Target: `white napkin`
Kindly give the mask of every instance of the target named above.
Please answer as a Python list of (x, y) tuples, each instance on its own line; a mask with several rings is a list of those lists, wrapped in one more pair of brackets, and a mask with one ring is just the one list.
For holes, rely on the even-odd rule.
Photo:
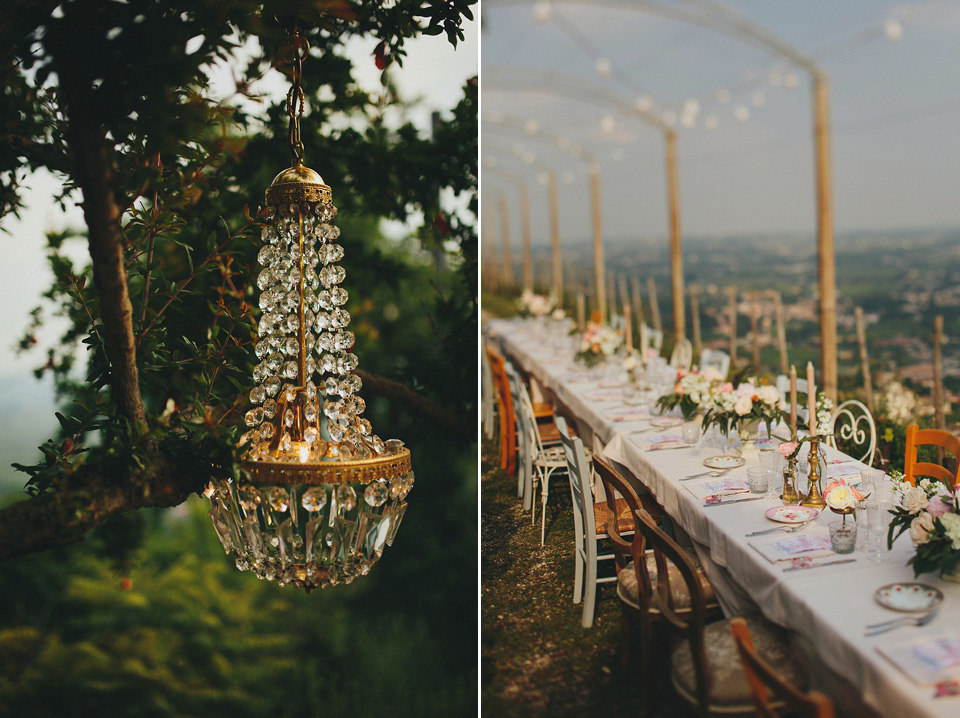
[(816, 527), (803, 533), (793, 534), (775, 534), (759, 537), (747, 543), (772, 563), (792, 560), (801, 557), (816, 558), (833, 555), (828, 530), (823, 527)]

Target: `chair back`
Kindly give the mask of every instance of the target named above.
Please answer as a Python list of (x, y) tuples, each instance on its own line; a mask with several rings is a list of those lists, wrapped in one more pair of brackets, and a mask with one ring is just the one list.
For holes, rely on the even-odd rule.
[[(607, 513), (606, 534), (612, 545), (618, 572), (629, 564), (635, 551), (634, 541), (643, 541), (642, 534), (636, 531), (635, 518), (632, 527), (634, 534), (630, 540), (623, 537), (617, 526), (616, 494), (619, 494), (627, 503), (632, 519), (636, 511), (643, 508), (640, 497), (631, 485), (609, 464), (602, 458), (595, 454), (593, 458), (593, 467), (602, 483), (606, 497)], [(640, 545), (638, 553), (643, 554), (644, 550)]]
[(641, 351), (646, 352), (648, 347), (654, 349), (658, 356), (662, 348), (663, 336), (663, 331), (655, 329), (643, 323), (640, 328), (641, 346), (640, 344)]
[(515, 369), (509, 362), (505, 361), (504, 369), (508, 381), (516, 425), (517, 467), (518, 495), (524, 499), (524, 506), (527, 510), (527, 504), (531, 499), (529, 488), (533, 482), (531, 476), (533, 455), (531, 446), (532, 442), (522, 400), (526, 393), (521, 380)]
[(700, 363), (700, 368), (702, 369), (709, 366), (714, 368), (725, 377), (729, 374), (731, 360), (729, 354), (721, 350), (705, 349), (701, 350)]
[(773, 708), (774, 703), (781, 705), (784, 712), (804, 718), (834, 718), (835, 714), (832, 703), (829, 698), (820, 692), (814, 691), (803, 694), (786, 681), (765, 661), (757, 653), (747, 623), (743, 618), (734, 617), (729, 622), (751, 692), (758, 718), (776, 718), (781, 714)]
[(670, 366), (676, 369), (688, 370), (692, 363), (693, 350), (691, 342), (685, 338), (681, 338), (676, 343), (673, 349), (670, 360)]
[[(936, 429), (921, 429), (916, 425), (911, 425), (907, 427), (904, 469), (904, 479), (915, 485), (918, 478), (929, 477), (942, 481), (952, 489), (956, 484), (960, 468), (960, 439), (948, 432)], [(935, 446), (947, 450), (953, 455), (957, 468), (953, 472), (940, 464), (918, 461), (918, 451), (921, 446)]]
[(487, 348), (487, 352), (497, 390), (501, 467), (507, 471), (508, 475), (512, 475), (516, 470), (516, 421), (512, 397), (505, 369), (505, 359), (499, 354)]
[(557, 416), (556, 422), (568, 468), (568, 475), (572, 498), (577, 550), (583, 557), (586, 564), (596, 563), (596, 524), (594, 512), (594, 500), (589, 478), (589, 469), (582, 441), (579, 437), (570, 435), (565, 419)]
[[(799, 423), (806, 424), (809, 419), (808, 403), (805, 400), (808, 394), (808, 383), (806, 379), (799, 378), (796, 380), (798, 401), (797, 412)], [(777, 376), (775, 386), (786, 404), (788, 412), (790, 408), (789, 402), (790, 396), (790, 380), (787, 375), (781, 374)]]
[(869, 466), (873, 465), (877, 444), (877, 431), (874, 419), (867, 406), (856, 400), (848, 400), (843, 402), (834, 410), (832, 419), (833, 435), (828, 437), (828, 444), (843, 451)]
[[(639, 593), (642, 613), (649, 615), (654, 594), (656, 592), (656, 606), (661, 616), (676, 628), (689, 643), (696, 679), (696, 694), (698, 705), (702, 707), (709, 705), (709, 672), (705, 650), (704, 631), (706, 620), (706, 597), (695, 567), (687, 555), (679, 545), (658, 527), (649, 513), (641, 509), (636, 512), (638, 531), (642, 534), (646, 549), (653, 551), (657, 569), (657, 584), (655, 588), (651, 584), (648, 571), (637, 571), (641, 584)], [(675, 566), (688, 591), (689, 606), (679, 607), (675, 605), (668, 562)], [(636, 566), (645, 566), (645, 556), (641, 553), (632, 556)]]
[(481, 402), (482, 410), (481, 417), (484, 434), (489, 441), (493, 439), (494, 424), (495, 384), (488, 354), (486, 350), (481, 350)]

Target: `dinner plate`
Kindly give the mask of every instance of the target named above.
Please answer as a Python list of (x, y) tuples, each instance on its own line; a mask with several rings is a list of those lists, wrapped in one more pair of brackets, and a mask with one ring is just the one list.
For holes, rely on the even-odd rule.
[(664, 417), (662, 418), (653, 419), (648, 423), (651, 427), (660, 429), (682, 425), (685, 421), (679, 417)]
[(744, 465), (746, 462), (744, 458), (740, 457), (724, 455), (718, 455), (704, 459), (703, 464), (709, 468), (722, 469), (729, 469), (738, 467)]
[(903, 612), (925, 612), (939, 605), (943, 599), (943, 594), (939, 589), (923, 583), (905, 582), (885, 585), (875, 591), (875, 599), (884, 607)]
[(794, 524), (803, 523), (816, 517), (819, 513), (819, 509), (799, 506), (777, 506), (767, 510), (766, 517), (774, 521), (790, 524)]

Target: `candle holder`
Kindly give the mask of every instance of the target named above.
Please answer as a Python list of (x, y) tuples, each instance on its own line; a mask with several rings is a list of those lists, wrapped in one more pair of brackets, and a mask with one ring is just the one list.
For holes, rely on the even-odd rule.
[(809, 487), (807, 495), (800, 503), (801, 506), (820, 509), (825, 507), (826, 503), (821, 493), (820, 484), (821, 477), (820, 462), (820, 436), (814, 436), (809, 441), (810, 445), (810, 449), (808, 457), (809, 468), (808, 477), (808, 483)]
[(786, 459), (787, 465), (783, 472), (783, 492), (780, 497), (784, 505), (797, 505), (800, 501), (801, 497), (796, 488), (797, 457), (789, 457)]

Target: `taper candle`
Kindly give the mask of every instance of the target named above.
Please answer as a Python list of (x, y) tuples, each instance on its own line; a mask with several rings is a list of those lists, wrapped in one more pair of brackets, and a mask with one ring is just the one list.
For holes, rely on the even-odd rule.
[(797, 436), (797, 373), (795, 365), (791, 365), (790, 372), (790, 418), (791, 440), (796, 440)]
[(808, 399), (809, 423), (809, 431), (811, 436), (817, 436), (816, 400), (816, 388), (814, 378), (814, 370), (812, 362), (808, 362), (807, 367)]

